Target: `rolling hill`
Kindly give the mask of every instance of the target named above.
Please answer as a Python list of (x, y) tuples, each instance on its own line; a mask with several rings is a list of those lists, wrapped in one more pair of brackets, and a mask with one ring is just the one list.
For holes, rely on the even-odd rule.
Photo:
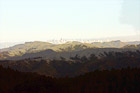
[[(69, 76), (71, 77), (83, 74), (87, 72), (90, 72), (96, 70), (109, 70), (113, 68), (118, 69), (126, 68), (128, 67), (135, 68), (140, 68), (140, 61), (139, 63), (140, 57), (140, 51), (133, 51), (135, 52), (129, 51), (126, 51), (122, 52), (105, 52), (104, 54), (100, 54), (99, 57), (98, 57), (93, 54), (89, 55), (89, 57), (83, 56), (81, 56), (81, 57), (77, 55), (73, 57), (70, 57), (70, 60), (68, 60), (62, 57), (61, 59), (44, 59), (40, 57), (35, 58), (31, 58), (19, 60), (0, 60), (0, 65), (2, 65), (7, 68), (8, 67), (9, 67), (16, 70), (26, 72), (37, 72), (38, 74), (55, 77), (62, 77)], [(52, 52), (50, 49), (49, 52)]]
[[(60, 56), (67, 58), (72, 57), (70, 56), (75, 56), (76, 54), (81, 55), (90, 55), (92, 53), (97, 54), (108, 51), (122, 51), (129, 50), (131, 49), (132, 51), (136, 49), (139, 49), (139, 46), (136, 44), (140, 44), (137, 42), (122, 42), (118, 40), (117, 41), (105, 42), (99, 42), (87, 43), (83, 43), (76, 41), (69, 42), (62, 44), (54, 44), (46, 42), (34, 41), (36, 42), (27, 42), (24, 44), (19, 44), (9, 48), (1, 49), (0, 50), (0, 59), (5, 59), (9, 58), (16, 59), (16, 58), (18, 59), (32, 57), (30, 58), (35, 57), (52, 58), (60, 58)], [(132, 47), (133, 45), (133, 49)], [(118, 49), (119, 48), (121, 49)]]

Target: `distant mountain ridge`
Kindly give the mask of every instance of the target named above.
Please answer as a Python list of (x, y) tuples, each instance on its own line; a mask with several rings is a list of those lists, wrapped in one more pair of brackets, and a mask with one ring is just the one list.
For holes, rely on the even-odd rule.
[(21, 43), (23, 42), (0, 42), (0, 49), (7, 48), (11, 46), (13, 46)]
[[(0, 59), (15, 58), (20, 57), (20, 56), (24, 58), (31, 57), (37, 57), (38, 54), (38, 57), (45, 57), (42, 55), (50, 56), (58, 58), (59, 57), (62, 55), (64, 55), (64, 57), (66, 52), (66, 55), (71, 55), (75, 54), (79, 51), (81, 53), (78, 53), (80, 56), (82, 51), (91, 51), (87, 49), (89, 49), (93, 48), (95, 52), (96, 50), (100, 51), (101, 50), (103, 52), (107, 50), (111, 50), (109, 48), (131, 48), (132, 50), (132, 43), (134, 47), (135, 46), (138, 46), (136, 45), (140, 43), (139, 41), (135, 42), (122, 42), (119, 40), (115, 41), (107, 42), (99, 42), (87, 43), (83, 43), (76, 41), (67, 42), (63, 44), (54, 44), (46, 42), (34, 41), (36, 42), (27, 42), (24, 44), (19, 44), (9, 48), (1, 49), (0, 50)], [(47, 53), (49, 52), (46, 53), (46, 51), (50, 50), (49, 51), (51, 50), (51, 52)], [(109, 49), (101, 49), (102, 48), (107, 48)], [(139, 48), (133, 47), (137, 49)], [(118, 49), (114, 49), (115, 51)], [(71, 56), (68, 56), (65, 58), (69, 57)], [(87, 54), (89, 52), (86, 52), (86, 53)], [(42, 53), (44, 54), (39, 54)], [(98, 47), (99, 49), (97, 49)], [(122, 52), (122, 49), (121, 50)], [(28, 57), (25, 57), (26, 56)]]

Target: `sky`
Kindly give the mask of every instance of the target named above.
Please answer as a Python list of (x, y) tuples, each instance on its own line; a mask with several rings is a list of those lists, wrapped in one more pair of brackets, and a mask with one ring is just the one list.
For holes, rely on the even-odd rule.
[(0, 0), (0, 42), (11, 42), (32, 41), (44, 41), (52, 39), (85, 39), (104, 38), (111, 37), (128, 36), (135, 35), (139, 37), (140, 33), (140, 0)]

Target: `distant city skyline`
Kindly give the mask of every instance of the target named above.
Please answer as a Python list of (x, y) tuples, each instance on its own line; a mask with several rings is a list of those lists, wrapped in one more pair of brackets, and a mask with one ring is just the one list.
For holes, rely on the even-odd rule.
[(50, 39), (42, 41), (38, 40), (34, 41), (28, 41), (30, 40), (26, 41), (14, 42), (1, 42), (0, 40), (0, 49), (5, 48), (11, 47), (18, 44), (23, 44), (27, 42), (46, 42), (54, 44), (61, 44), (71, 41), (69, 42), (73, 41), (77, 41), (83, 43), (88, 43), (99, 42), (103, 42), (118, 41), (119, 40), (123, 42), (130, 42), (139, 41), (140, 43), (139, 37), (133, 36), (130, 36), (126, 37), (114, 37), (110, 38), (112, 37), (104, 38), (98, 38), (94, 39), (96, 38), (92, 39), (94, 38), (90, 39), (79, 39), (81, 38), (77, 39), (66, 39), (62, 38), (58, 39)]
[(19, 43), (32, 42), (36, 41), (45, 42), (60, 41), (62, 40), (71, 41), (89, 41), (87, 40), (94, 41), (114, 41), (118, 40), (126, 42), (133, 41), (140, 41), (140, 36), (138, 35), (130, 35), (128, 36), (123, 36), (109, 37), (95, 38), (62, 38), (54, 39), (56, 38), (51, 39), (39, 40), (33, 40), (19, 41), (1, 41), (0, 39), (0, 43)]
[[(65, 39), (97, 39), (104, 38), (108, 39), (111, 37), (121, 37), (134, 36), (138, 39), (133, 39), (132, 41), (136, 40), (140, 40), (140, 25), (140, 0), (0, 0), (0, 42), (17, 42), (36, 41), (59, 40), (62, 38)], [(126, 38), (127, 41), (130, 38)], [(117, 38), (120, 39), (121, 41), (121, 38)]]

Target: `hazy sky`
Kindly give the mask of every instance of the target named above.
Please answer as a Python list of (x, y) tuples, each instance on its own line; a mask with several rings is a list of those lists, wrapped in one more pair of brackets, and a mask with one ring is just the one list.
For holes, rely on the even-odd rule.
[(65, 39), (69, 38), (73, 39), (80, 38), (94, 38), (113, 37), (120, 36), (139, 35), (140, 29), (140, 0), (0, 0), (0, 41), (12, 42), (23, 41), (32, 41), (37, 40), (44, 41), (50, 39), (56, 39), (65, 38)]

